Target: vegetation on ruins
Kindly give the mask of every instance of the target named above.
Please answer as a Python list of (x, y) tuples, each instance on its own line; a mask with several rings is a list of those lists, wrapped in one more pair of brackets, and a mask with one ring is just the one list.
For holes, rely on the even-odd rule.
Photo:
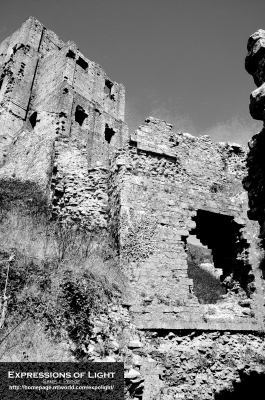
[[(16, 189), (21, 191), (18, 197), (12, 189), (13, 198), (8, 202), (2, 201), (2, 222), (8, 214), (13, 214), (15, 220), (17, 212), (21, 212), (20, 198), (22, 193), (29, 199), (29, 194), (35, 195), (32, 202), (24, 202), (24, 211), (33, 223), (31, 229), (42, 230), (43, 247), (47, 250), (41, 258), (32, 256), (28, 253), (26, 248), (14, 248), (0, 253), (1, 268), (0, 273), (0, 291), (2, 295), (7, 281), (8, 302), (4, 323), (0, 333), (0, 360), (14, 360), (37, 359), (33, 351), (40, 353), (39, 359), (54, 360), (63, 359), (72, 356), (76, 359), (90, 358), (85, 351), (86, 346), (93, 332), (92, 318), (96, 315), (106, 313), (110, 302), (116, 302), (120, 298), (124, 284), (122, 275), (117, 266), (117, 256), (110, 241), (105, 233), (90, 233), (79, 230), (72, 226), (64, 226), (56, 222), (52, 222), (46, 219), (48, 210), (42, 203), (35, 201), (37, 192), (30, 192), (29, 187), (21, 185)], [(54, 344), (65, 342), (67, 354), (57, 347)], [(5, 192), (11, 187), (6, 183)], [(28, 336), (29, 329), (33, 335)]]
[[(87, 361), (124, 362), (126, 400), (172, 400), (176, 398), (217, 400), (216, 393), (232, 392), (238, 382), (253, 374), (264, 375), (264, 267), (260, 247), (265, 241), (264, 192), (264, 137), (260, 135), (251, 143), (248, 155), (245, 147), (226, 142), (214, 143), (208, 135), (194, 136), (180, 131), (174, 132), (172, 125), (151, 116), (133, 133), (129, 133), (124, 117), (125, 93), (123, 85), (110, 80), (100, 66), (84, 57), (73, 42), (63, 43), (56, 35), (31, 16), (20, 30), (0, 44), (1, 71), (0, 88), (0, 124), (2, 128), (0, 146), (0, 298), (0, 361)], [(261, 85), (252, 98), (252, 114), (264, 118), (264, 60), (258, 68), (260, 50), (264, 47), (265, 31), (255, 33), (250, 41), (247, 67)], [(245, 188), (249, 191), (249, 213), (246, 194), (241, 183), (247, 168), (250, 179), (244, 179)], [(191, 245), (194, 234), (202, 246)]]

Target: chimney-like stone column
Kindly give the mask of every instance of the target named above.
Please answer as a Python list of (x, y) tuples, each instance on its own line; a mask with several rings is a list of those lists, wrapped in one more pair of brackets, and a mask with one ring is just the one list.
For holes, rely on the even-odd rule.
[[(244, 188), (248, 191), (249, 201), (249, 208), (248, 215), (250, 219), (258, 221), (261, 227), (260, 237), (265, 239), (265, 153), (265, 130), (264, 126), (260, 133), (254, 135), (248, 144), (250, 150), (248, 154), (247, 161), (248, 175), (243, 181)], [(250, 36), (247, 46), (248, 52), (245, 62), (245, 67), (248, 73), (252, 75), (255, 83), (258, 88), (251, 93), (249, 107), (251, 116), (255, 119), (265, 121), (265, 30), (260, 29)]]

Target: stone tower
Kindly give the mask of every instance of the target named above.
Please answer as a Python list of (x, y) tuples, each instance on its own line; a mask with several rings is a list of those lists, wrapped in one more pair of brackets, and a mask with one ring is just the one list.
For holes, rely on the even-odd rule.
[[(124, 119), (125, 91), (123, 86), (110, 80), (99, 65), (90, 61), (82, 55), (73, 42), (63, 43), (56, 34), (46, 28), (32, 16), (23, 24), (21, 28), (3, 42), (0, 47), (1, 60), (0, 103), (0, 113), (1, 135), (0, 140), (2, 176), (37, 182), (48, 197), (52, 195), (55, 215), (62, 213), (64, 218), (70, 217), (76, 221), (82, 220), (84, 225), (93, 225), (105, 226), (104, 211), (104, 199), (106, 195), (106, 174), (109, 168), (109, 163), (114, 150), (123, 146), (128, 139), (128, 131)], [(34, 164), (34, 168), (29, 170), (25, 168), (25, 157)], [(78, 203), (80, 207), (76, 208), (73, 216), (73, 206)], [(94, 189), (98, 182), (98, 197)], [(73, 181), (75, 181), (75, 188), (71, 191)], [(52, 191), (49, 190), (52, 178)], [(101, 194), (102, 187), (105, 193)]]

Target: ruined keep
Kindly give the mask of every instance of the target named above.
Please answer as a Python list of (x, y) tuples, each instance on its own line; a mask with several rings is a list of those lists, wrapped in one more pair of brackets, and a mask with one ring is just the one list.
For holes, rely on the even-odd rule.
[[(243, 355), (251, 331), (251, 349), (261, 348), (260, 333), (264, 332), (264, 279), (260, 265), (259, 223), (265, 225), (264, 202), (264, 158), (262, 159), (263, 138), (262, 133), (251, 142), (249, 155), (244, 147), (231, 143), (213, 143), (208, 136), (195, 137), (187, 133), (173, 131), (172, 126), (163, 121), (150, 117), (134, 132), (129, 134), (124, 118), (125, 92), (124, 87), (108, 78), (100, 66), (86, 58), (72, 42), (63, 43), (55, 34), (31, 17), (11, 36), (0, 45), (0, 180), (19, 182), (37, 187), (41, 196), (50, 206), (53, 218), (64, 224), (73, 224), (89, 231), (107, 230), (114, 239), (119, 253), (120, 265), (129, 280), (127, 293), (122, 304), (129, 311), (130, 317), (142, 340), (150, 347), (150, 342), (144, 331), (163, 332), (155, 345), (163, 348), (166, 361), (152, 351), (152, 360), (139, 364), (141, 373), (147, 378), (142, 400), (153, 399), (172, 400), (174, 395), (188, 395), (187, 399), (213, 399), (214, 393), (232, 385), (245, 369), (253, 371), (259, 363), (254, 356), (249, 358)], [(247, 60), (247, 68), (261, 88), (253, 93), (252, 116), (264, 119), (264, 31), (260, 31), (249, 40), (250, 55)], [(167, 352), (173, 350), (162, 342), (175, 336), (179, 330), (182, 339), (176, 342), (175, 353), (186, 359), (185, 352), (200, 345), (212, 354), (214, 344), (218, 349), (216, 358), (225, 350), (226, 354), (215, 369), (194, 361), (196, 373), (183, 361), (182, 365), (173, 362)], [(194, 235), (212, 252), (213, 262), (195, 270), (188, 258), (189, 235)], [(1, 227), (0, 235), (6, 247), (15, 245), (16, 238), (9, 237), (8, 243), (3, 239), (6, 234), (5, 227)], [(220, 294), (208, 298), (202, 295), (202, 285), (208, 291), (220, 289)], [(234, 365), (225, 362), (230, 351), (237, 360)], [(179, 377), (167, 379), (171, 367)], [(248, 196), (242, 185), (242, 178), (249, 194), (250, 208), (248, 212)], [(198, 336), (189, 336), (191, 331), (198, 332)], [(200, 381), (195, 379), (199, 374), (204, 374)], [(181, 376), (182, 381), (172, 385)]]

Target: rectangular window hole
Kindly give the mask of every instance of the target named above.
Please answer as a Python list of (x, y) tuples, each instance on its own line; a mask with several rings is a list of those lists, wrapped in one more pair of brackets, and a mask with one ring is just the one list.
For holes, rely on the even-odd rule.
[(80, 57), (79, 57), (77, 61), (76, 62), (82, 69), (87, 70), (88, 66), (88, 63)]
[(82, 107), (78, 105), (76, 108), (75, 115), (75, 121), (81, 126), (83, 125), (84, 121), (88, 116), (88, 115)]
[(111, 98), (111, 90), (113, 86), (113, 84), (110, 80), (106, 79), (105, 80), (104, 93), (109, 97)]
[(70, 58), (75, 59), (75, 53), (71, 50), (70, 49), (66, 55), (66, 57)]
[(115, 132), (113, 129), (108, 126), (108, 124), (105, 124), (105, 141), (109, 143), (109, 145), (111, 141), (113, 136), (114, 136)]

